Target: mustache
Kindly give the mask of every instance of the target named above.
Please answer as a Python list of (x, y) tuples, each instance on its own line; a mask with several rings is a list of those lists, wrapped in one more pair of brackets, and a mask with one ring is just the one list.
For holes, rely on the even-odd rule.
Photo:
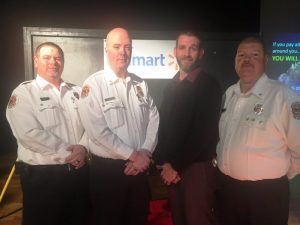
[(242, 66), (252, 66), (253, 68), (253, 64), (248, 62), (244, 62), (243, 64), (242, 62)]
[(185, 60), (192, 61), (194, 59), (190, 56), (188, 56), (180, 58), (180, 60)]

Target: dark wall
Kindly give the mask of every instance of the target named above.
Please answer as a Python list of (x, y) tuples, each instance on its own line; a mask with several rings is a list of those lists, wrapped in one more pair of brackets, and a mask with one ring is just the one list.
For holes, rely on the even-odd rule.
[(261, 5), (260, 25), (262, 33), (275, 32), (300, 32), (299, 28), (300, 18), (300, 12), (299, 14), (300, 6), (300, 0), (262, 0)]
[(22, 26), (35, 27), (58, 27), (69, 28), (110, 29), (117, 26), (123, 26), (131, 30), (166, 31), (176, 31), (189, 29), (193, 29), (205, 32), (259, 32), (260, 16), (260, 0), (242, 0), (222, 1), (210, 0), (208, 5), (201, 1), (196, 1), (203, 6), (195, 6), (193, 2), (187, 1), (179, 4), (175, 1), (165, 4), (160, 1), (138, 1), (134, 4), (135, 1), (108, 1), (104, 4), (96, 3), (89, 3), (85, 1), (78, 3), (75, 1), (42, 1), (16, 1), (2, 2), (0, 11), (1, 27), (1, 63), (0, 72), (2, 79), (0, 83), (0, 119), (1, 123), (0, 144), (0, 153), (11, 151), (16, 151), (16, 144), (6, 120), (5, 115), (5, 109), (10, 95), (12, 91), (18, 84), (24, 80), (23, 37)]
[[(281, 74), (286, 73), (293, 63), (299, 62), (299, 53), (291, 54), (284, 53), (282, 54), (272, 53), (272, 50), (281, 48), (275, 45), (274, 47), (272, 42), (284, 42), (288, 40), (291, 42), (299, 42), (300, 32), (299, 27), (300, 19), (300, 15), (299, 11), (300, 7), (300, 0), (288, 0), (284, 1), (278, 0), (264, 0), (261, 4), (261, 32), (266, 44), (267, 50), (269, 54), (269, 62), (267, 66), (266, 71), (269, 76), (274, 79), (278, 79)], [(281, 60), (273, 60), (271, 55), (280, 56), (284, 58)], [(297, 46), (292, 48), (299, 51)], [(287, 58), (291, 55), (292, 57), (296, 56), (296, 58)]]

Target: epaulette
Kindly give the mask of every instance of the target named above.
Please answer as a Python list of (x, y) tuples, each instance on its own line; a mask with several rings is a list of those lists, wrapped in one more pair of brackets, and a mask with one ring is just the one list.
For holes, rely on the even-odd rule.
[(76, 84), (66, 82), (67, 86), (69, 86), (71, 88), (76, 86), (78, 85), (74, 85)]
[(29, 80), (22, 82), (21, 85), (23, 85), (31, 83), (33, 80)]
[(128, 73), (128, 74), (131, 78), (133, 83), (142, 83), (143, 81), (143, 79), (135, 74), (133, 73)]
[(78, 85), (70, 83), (65, 82), (67, 87), (68, 87), (72, 89), (75, 87), (75, 89)]

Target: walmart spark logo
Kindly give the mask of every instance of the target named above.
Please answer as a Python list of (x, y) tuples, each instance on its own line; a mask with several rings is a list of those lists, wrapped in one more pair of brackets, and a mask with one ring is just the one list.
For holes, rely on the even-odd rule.
[(169, 66), (173, 66), (174, 64), (174, 69), (177, 70), (179, 69), (178, 65), (173, 54), (168, 54), (169, 60), (168, 66), (169, 64)]

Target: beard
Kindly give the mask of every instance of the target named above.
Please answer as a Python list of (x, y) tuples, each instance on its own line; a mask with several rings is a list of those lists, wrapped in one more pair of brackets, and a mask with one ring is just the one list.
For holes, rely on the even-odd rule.
[(191, 72), (192, 70), (200, 65), (200, 60), (195, 60), (195, 61), (190, 57), (180, 58), (176, 57), (177, 61), (178, 64), (181, 70), (187, 73)]

